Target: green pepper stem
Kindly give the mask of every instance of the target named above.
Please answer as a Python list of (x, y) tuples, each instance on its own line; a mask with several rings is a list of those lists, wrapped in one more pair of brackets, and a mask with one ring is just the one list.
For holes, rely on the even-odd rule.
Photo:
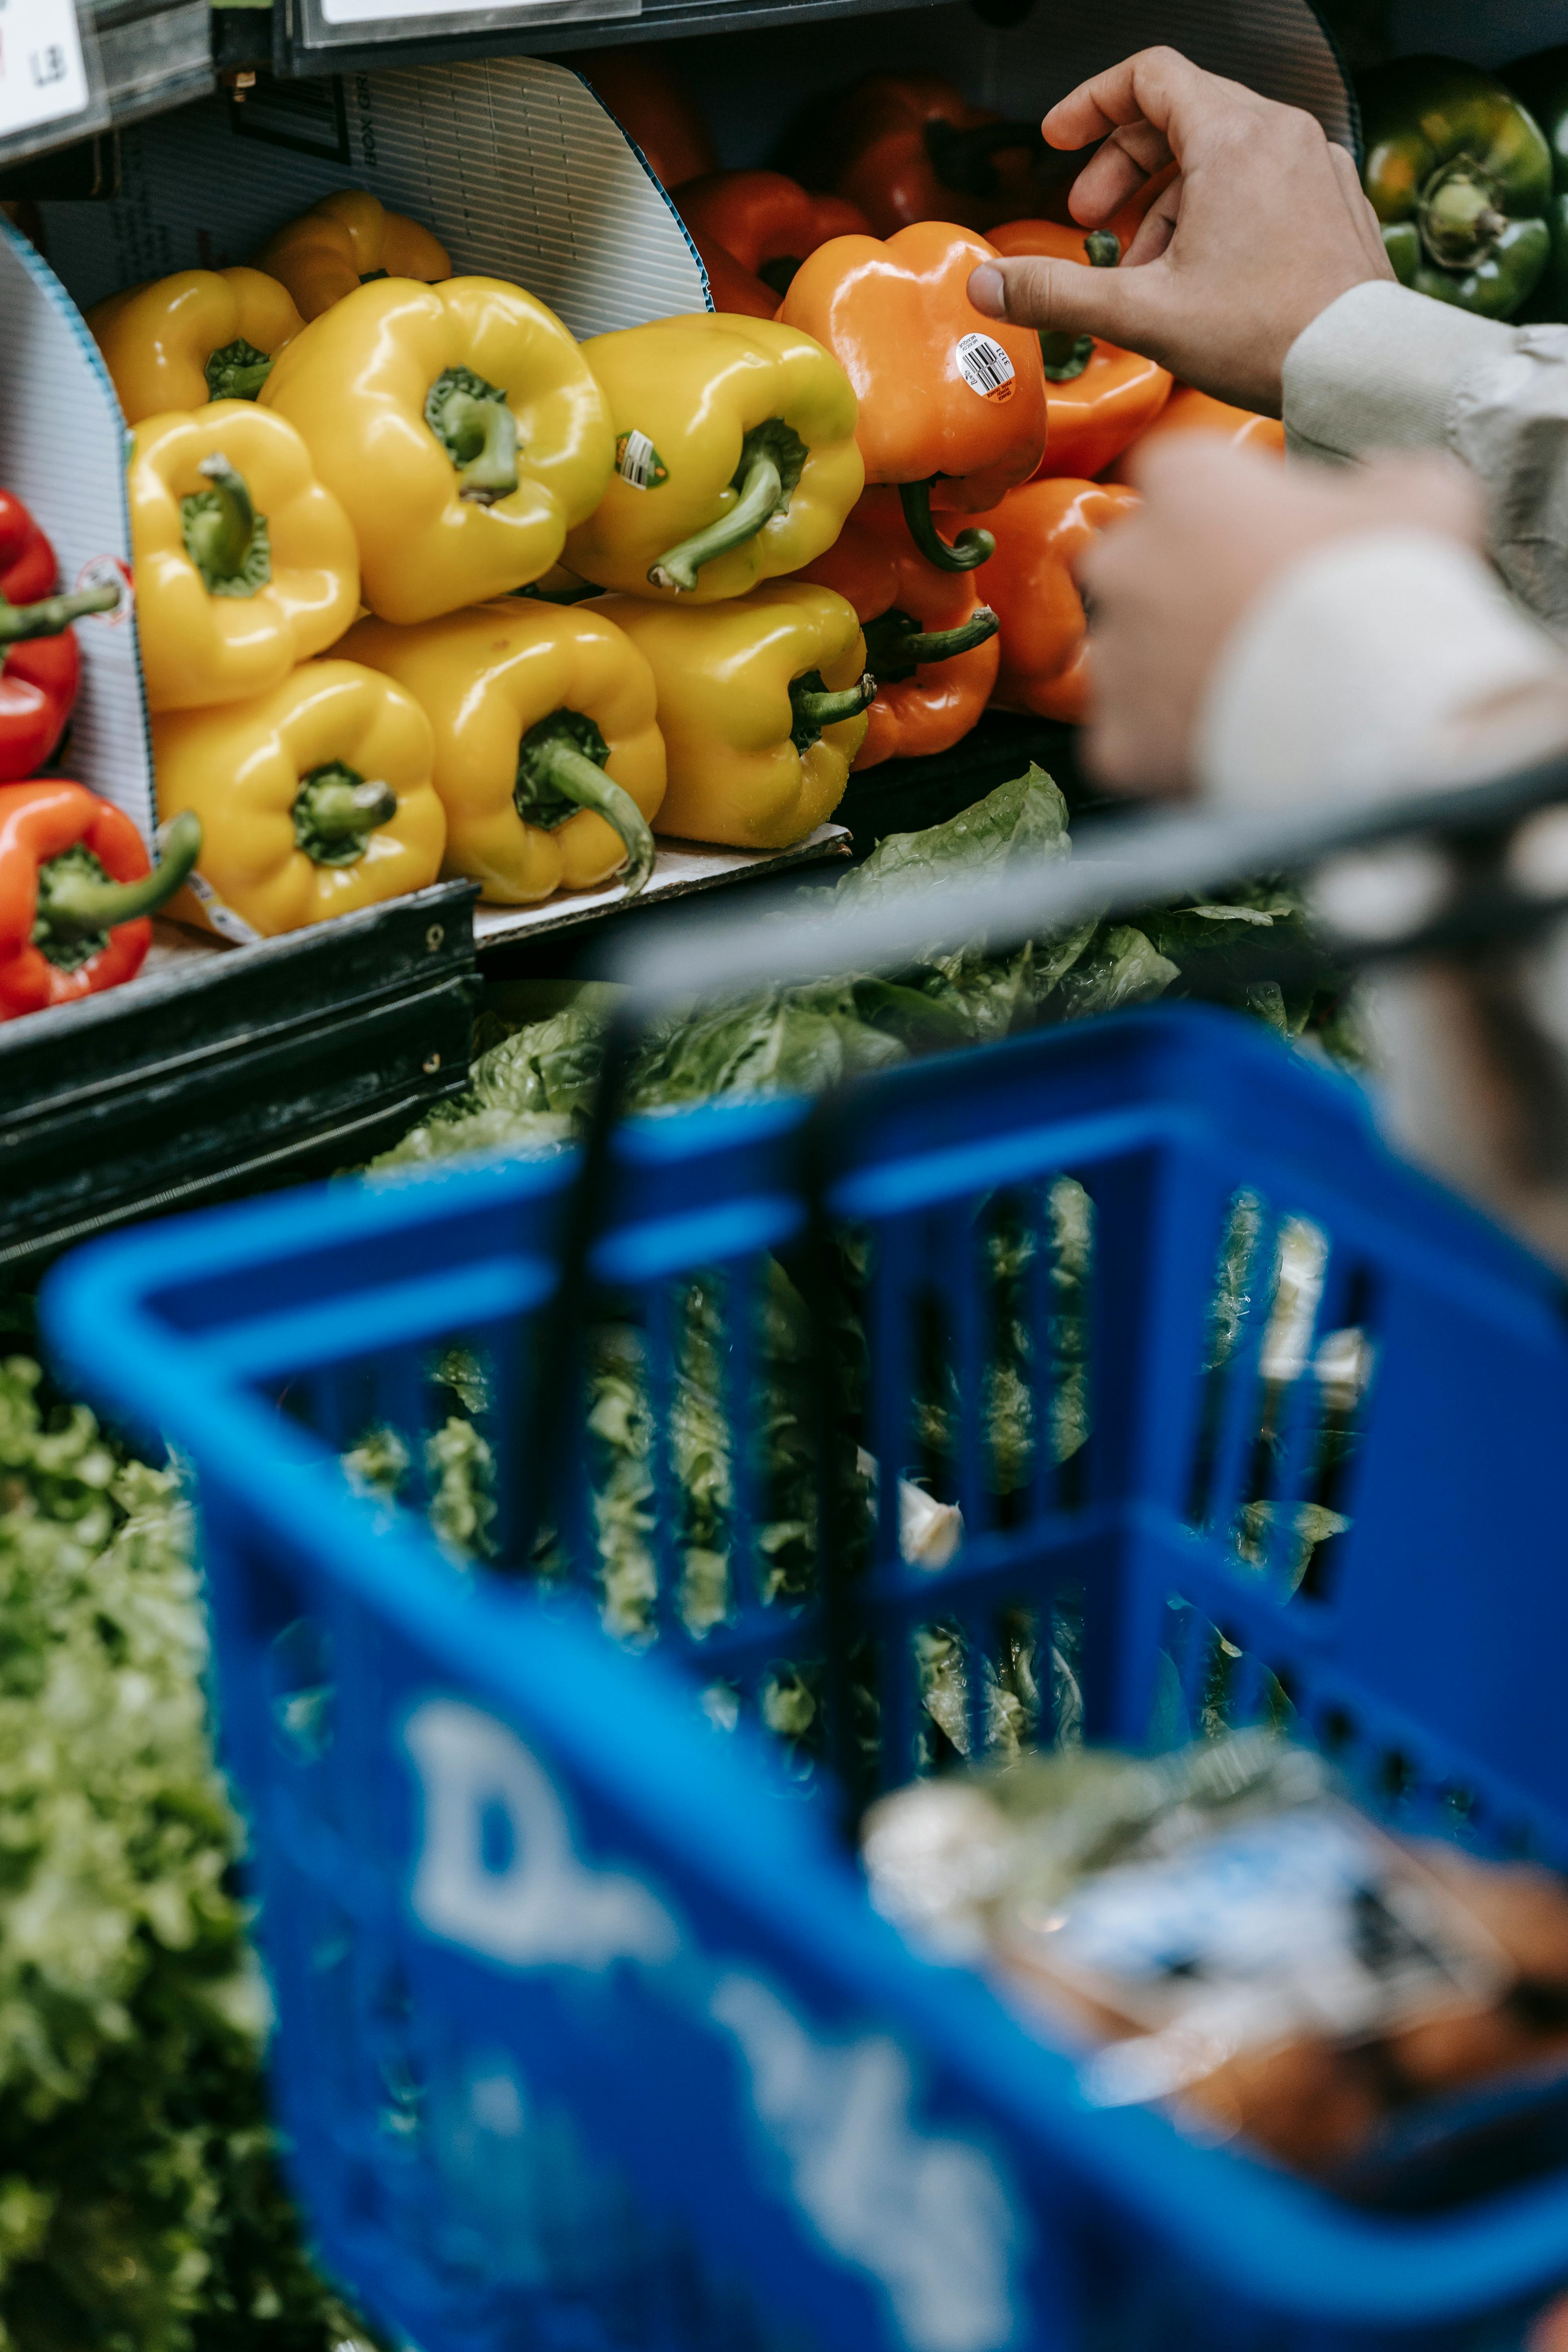
[(426, 420), (458, 471), (460, 499), (488, 506), (513, 494), (519, 487), (517, 425), (503, 391), (470, 370), (460, 366), (446, 369), (431, 386), (425, 404)]
[[(656, 848), (649, 825), (629, 793), (607, 776), (602, 768), (563, 733), (537, 741), (531, 748), (527, 782), (534, 793), (553, 793), (599, 814), (617, 833), (627, 853), (623, 868), (626, 896), (634, 896), (641, 890), (652, 873)], [(519, 802), (526, 823), (526, 803)]]
[(201, 461), (196, 470), (209, 485), (208, 492), (183, 502), (183, 533), (187, 552), (211, 589), (213, 582), (235, 581), (244, 572), (253, 544), (258, 519), (245, 479), (222, 453), (216, 452)]
[(118, 583), (107, 583), (100, 587), (52, 597), (25, 605), (11, 605), (0, 595), (0, 646), (61, 634), (73, 621), (89, 614), (114, 610), (121, 601), (122, 590)]
[(448, 402), (447, 415), (452, 436), (461, 449), (474, 452), (458, 465), (459, 496), (478, 503), (491, 504), (515, 491), (518, 486), (516, 421), (506, 404), (458, 393)]
[(899, 488), (901, 506), (909, 530), (921, 552), (935, 568), (947, 572), (966, 572), (987, 562), (994, 553), (995, 543), (992, 533), (977, 528), (963, 529), (951, 545), (939, 536), (931, 512), (930, 495), (932, 482), (940, 478), (934, 476), (921, 481), (900, 484)]
[(1106, 229), (1099, 229), (1089, 233), (1084, 239), (1086, 257), (1089, 265), (1096, 268), (1118, 267), (1121, 260), (1121, 245), (1115, 232)]
[(773, 456), (759, 451), (746, 469), (736, 505), (714, 521), (662, 554), (647, 573), (651, 584), (689, 593), (696, 588), (698, 570), (703, 565), (745, 543), (761, 530), (778, 508), (783, 489), (781, 469)]
[(1089, 333), (1075, 334), (1071, 330), (1039, 330), (1037, 333), (1045, 375), (1049, 382), (1062, 383), (1074, 381), (1085, 372), (1093, 355), (1094, 339)]
[(363, 856), (369, 835), (391, 821), (398, 807), (397, 793), (384, 781), (365, 779), (343, 762), (327, 762), (303, 777), (291, 809), (296, 844), (316, 865), (350, 865)]
[(242, 338), (212, 352), (204, 371), (211, 401), (228, 398), (256, 400), (274, 365), (274, 356), (264, 353)]
[(1509, 223), (1498, 205), (1496, 187), (1487, 173), (1468, 156), (1461, 155), (1427, 180), (1417, 206), (1417, 226), (1427, 253), (1439, 267), (1460, 270), (1478, 267), (1492, 251)]
[(194, 812), (184, 810), (158, 835), (159, 860), (146, 876), (126, 882), (105, 881), (62, 862), (40, 867), (35, 921), (51, 933), (105, 932), (151, 913), (173, 896), (195, 866), (202, 844), (202, 826)]
[(955, 657), (988, 641), (999, 629), (998, 616), (989, 606), (980, 606), (958, 625), (942, 631), (921, 631), (910, 616), (893, 608), (865, 625), (868, 663), (879, 684), (897, 683), (912, 675), (919, 667)]
[(808, 682), (815, 671), (793, 681), (789, 690), (795, 730), (815, 738), (827, 727), (859, 716), (876, 698), (877, 680), (868, 669), (853, 686), (842, 689), (813, 688)]

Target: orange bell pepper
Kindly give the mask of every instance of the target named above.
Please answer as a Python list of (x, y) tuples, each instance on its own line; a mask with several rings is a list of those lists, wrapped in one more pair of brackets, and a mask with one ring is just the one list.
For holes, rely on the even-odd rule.
[(1148, 444), (1179, 435), (1204, 434), (1219, 436), (1234, 446), (1284, 457), (1285, 431), (1279, 420), (1227, 404), (1189, 385), (1175, 383), (1163, 407), (1142, 434), (1120, 455), (1104, 475), (1110, 483), (1131, 483), (1133, 479), (1137, 451)]
[(878, 683), (865, 739), (851, 765), (858, 772), (896, 757), (923, 756), (946, 751), (966, 734), (983, 713), (996, 678), (1000, 653), (997, 615), (981, 600), (970, 575), (944, 573), (925, 561), (908, 536), (898, 499), (887, 489), (866, 493), (834, 546), (798, 577), (836, 591), (854, 606), (866, 637), (866, 665)]
[(884, 243), (867, 236), (836, 237), (805, 259), (785, 294), (777, 317), (826, 346), (847, 373), (859, 403), (857, 434), (868, 485), (897, 485), (910, 533), (926, 560), (943, 571), (968, 571), (988, 559), (992, 544), (984, 530), (965, 529), (952, 544), (938, 535), (931, 509), (970, 513), (991, 505), (1033, 475), (1047, 446), (1047, 389), (1038, 337), (1031, 329), (983, 317), (968, 299), (967, 278), (995, 251), (980, 236), (948, 223), (930, 222), (905, 228)]
[(876, 234), (888, 236), (917, 222), (947, 219), (979, 230), (1034, 208), (1040, 194), (1036, 167), (1046, 152), (1037, 120), (1005, 121), (991, 110), (971, 105), (955, 87), (936, 76), (876, 75), (855, 85), (826, 119), (816, 150), (823, 178), (863, 210)]
[(1001, 624), (1001, 657), (992, 707), (1077, 723), (1086, 716), (1089, 681), (1088, 623), (1072, 567), (1100, 532), (1140, 503), (1132, 491), (1083, 480), (1056, 478), (1030, 482), (982, 519), (995, 541), (996, 555), (985, 585)]
[(710, 133), (681, 73), (656, 48), (639, 47), (578, 53), (560, 60), (578, 72), (630, 139), (638, 146), (652, 173), (668, 191), (690, 179), (718, 170), (719, 160)]
[(716, 309), (771, 319), (802, 260), (833, 236), (868, 233), (868, 224), (857, 206), (834, 194), (811, 194), (800, 184), (775, 171), (716, 172), (688, 182), (674, 191), (674, 201), (707, 269)]
[[(1089, 336), (1046, 331), (1040, 334), (1047, 380), (1048, 434), (1046, 453), (1037, 477), (1096, 477), (1156, 419), (1170, 395), (1173, 379), (1169, 372), (1145, 357)], [(989, 238), (998, 252), (1007, 256), (1044, 256), (1081, 264), (1097, 262), (1096, 237), (1123, 245), (1114, 227), (1090, 234), (1045, 218), (1003, 224)]]

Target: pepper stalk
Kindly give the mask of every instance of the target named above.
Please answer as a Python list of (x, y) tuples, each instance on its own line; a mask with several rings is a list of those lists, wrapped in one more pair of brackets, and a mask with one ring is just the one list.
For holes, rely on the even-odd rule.
[(910, 615), (893, 608), (864, 625), (868, 669), (879, 687), (901, 682), (912, 676), (920, 667), (950, 659), (973, 649), (997, 634), (1000, 621), (989, 605), (977, 607), (964, 621), (944, 630), (924, 631)]
[(504, 391), (465, 366), (447, 367), (433, 383), (425, 404), (425, 419), (459, 474), (459, 497), (486, 507), (513, 494), (519, 487), (517, 425)]
[(63, 970), (73, 970), (103, 950), (113, 929), (154, 912), (184, 884), (195, 864), (202, 845), (202, 824), (194, 813), (185, 810), (163, 829), (158, 835), (159, 859), (145, 876), (123, 883), (111, 880), (99, 858), (79, 843), (39, 866), (31, 940), (49, 962)]
[(647, 573), (650, 584), (689, 593), (695, 590), (700, 567), (752, 540), (777, 513), (786, 513), (809, 455), (802, 438), (780, 419), (770, 419), (748, 432), (743, 438), (740, 461), (730, 486), (738, 493), (737, 502), (717, 519), (660, 555)]
[(0, 594), (0, 661), (6, 646), (28, 640), (60, 635), (77, 619), (115, 609), (121, 602), (122, 591), (119, 583), (106, 583), (99, 587), (51, 597), (26, 605), (12, 605)]
[(187, 554), (212, 596), (251, 597), (271, 579), (270, 546), (266, 516), (257, 513), (244, 478), (222, 452), (215, 452), (201, 461), (196, 470), (211, 487), (181, 499), (182, 536)]
[[(1089, 334), (1074, 335), (1069, 330), (1040, 330), (1038, 335), (1044, 372), (1049, 383), (1073, 382), (1084, 373), (1093, 354), (1094, 338)], [(1121, 257), (1120, 242), (1113, 231), (1099, 230), (1089, 233), (1084, 240), (1086, 257), (1090, 268), (1118, 267)]]
[(939, 571), (952, 573), (966, 572), (987, 562), (994, 551), (995, 540), (988, 530), (972, 527), (962, 530), (952, 543), (940, 538), (931, 513), (930, 500), (931, 486), (941, 476), (933, 476), (924, 480), (899, 484), (899, 494), (907, 526), (921, 553)]
[(797, 751), (804, 751), (819, 740), (826, 727), (858, 717), (871, 706), (877, 692), (877, 679), (868, 668), (851, 687), (837, 689), (827, 689), (819, 671), (808, 671), (792, 681), (788, 691), (793, 715), (791, 740)]
[(641, 891), (652, 873), (656, 851), (651, 829), (632, 796), (604, 772), (610, 750), (597, 724), (582, 713), (561, 709), (535, 723), (520, 740), (514, 798), (517, 813), (525, 824), (552, 832), (583, 809), (590, 809), (608, 823), (626, 846), (625, 887), (628, 898)]

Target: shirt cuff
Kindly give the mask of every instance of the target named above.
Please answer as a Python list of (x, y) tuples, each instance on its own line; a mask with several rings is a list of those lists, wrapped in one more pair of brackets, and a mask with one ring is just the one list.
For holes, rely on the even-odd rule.
[(1322, 457), (1359, 457), (1374, 449), (1446, 447), (1458, 383), (1478, 362), (1508, 355), (1512, 344), (1511, 330), (1398, 285), (1377, 279), (1352, 289), (1334, 301), (1295, 340), (1284, 362), (1281, 401), (1289, 449)]
[(1255, 602), (1225, 645), (1199, 718), (1199, 772), (1210, 797), (1230, 806), (1254, 808), (1299, 801), (1367, 799), (1502, 772), (1568, 742), (1568, 673), (1554, 640), (1522, 618), (1484, 562), (1445, 535), (1413, 529), (1389, 529), (1331, 542), (1299, 560)]

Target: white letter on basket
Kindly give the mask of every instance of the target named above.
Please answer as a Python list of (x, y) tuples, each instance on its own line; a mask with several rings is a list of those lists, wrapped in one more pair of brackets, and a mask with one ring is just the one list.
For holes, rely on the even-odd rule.
[[(672, 1958), (680, 1940), (674, 1922), (647, 1886), (630, 1875), (584, 1866), (573, 1849), (566, 1818), (552, 1781), (516, 1736), (494, 1718), (458, 1701), (430, 1700), (415, 1708), (405, 1722), (403, 1738), (423, 1781), (425, 1831), (410, 1899), (416, 1915), (431, 1932), (511, 1967), (565, 1965), (597, 1970), (620, 1958), (657, 1965)], [(485, 1813), (494, 1806), (506, 1813), (513, 1848), (504, 1869), (487, 1868), (481, 1842)]]

